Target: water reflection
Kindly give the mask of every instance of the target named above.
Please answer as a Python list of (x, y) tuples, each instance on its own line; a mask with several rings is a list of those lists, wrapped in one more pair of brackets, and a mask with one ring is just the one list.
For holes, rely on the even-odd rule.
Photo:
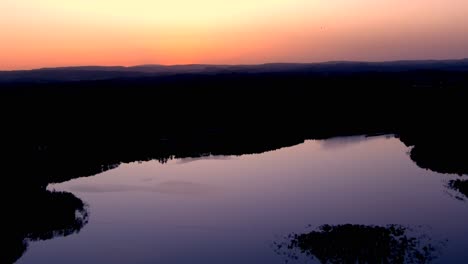
[[(434, 243), (430, 238), (424, 235), (420, 235), (416, 237), (409, 234), (408, 228), (400, 225), (377, 226), (369, 225), (358, 225), (346, 224), (344, 225), (324, 225), (315, 230), (308, 233), (300, 234), (292, 234), (287, 237), (286, 242), (275, 243), (277, 253), (284, 255), (293, 260), (300, 258), (297, 254), (304, 254), (312, 258), (316, 258), (320, 263), (429, 263), (436, 259), (438, 251), (443, 244), (439, 242)], [(299, 253), (294, 250), (298, 249)]]
[(154, 192), (170, 194), (198, 195), (208, 194), (214, 191), (209, 185), (205, 184), (201, 184), (185, 181), (167, 181), (155, 184), (148, 183), (148, 181), (142, 181), (146, 185), (136, 185), (114, 184), (87, 184), (75, 185), (70, 188), (71, 191), (85, 193), (105, 193), (126, 192), (130, 192), (134, 191), (139, 192)]
[[(64, 236), (78, 232), (88, 221), (88, 212), (82, 201), (69, 193), (45, 191), (45, 187), (50, 183), (67, 181), (97, 174), (101, 176), (80, 179), (65, 190), (87, 198), (92, 197), (109, 196), (116, 200), (121, 196), (120, 204), (131, 203), (131, 193), (142, 193), (156, 204), (178, 197), (167, 207), (163, 206), (162, 211), (176, 212), (183, 211), (202, 214), (188, 206), (182, 210), (176, 208), (177, 202), (196, 203), (217, 204), (199, 211), (206, 215), (217, 214), (224, 209), (227, 217), (237, 210), (237, 217), (223, 219), (235, 227), (241, 215), (252, 215), (255, 210), (259, 211), (276, 208), (274, 212), (270, 212), (269, 219), (277, 219), (285, 210), (287, 214), (294, 210), (301, 217), (307, 220), (313, 217), (316, 210), (325, 211), (337, 219), (356, 214), (356, 210), (381, 211), (388, 209), (417, 222), (421, 220), (415, 205), (424, 199), (417, 197), (442, 187), (439, 180), (434, 186), (434, 179), (416, 177), (420, 172), (410, 168), (411, 160), (421, 167), (438, 172), (463, 174), (468, 171), (464, 169), (463, 156), (446, 163), (455, 153), (446, 149), (449, 158), (440, 158), (441, 144), (436, 144), (433, 150), (426, 139), (399, 136), (401, 141), (412, 147), (406, 148), (396, 139), (388, 137), (376, 137), (358, 136), (303, 143), (308, 137), (286, 135), (278, 138), (272, 137), (227, 138), (210, 140), (178, 141), (164, 140), (151, 145), (126, 146), (100, 149), (94, 146), (98, 151), (76, 151), (50, 147), (29, 157), (32, 165), (27, 167), (13, 162), (12, 171), (24, 171), (19, 177), (12, 177), (12, 187), (25, 188), (21, 199), (12, 199), (7, 215), (17, 215), (10, 225), (15, 228), (2, 238), (11, 248), (1, 255), (8, 263), (16, 260), (26, 251), (29, 241), (49, 239), (55, 236)], [(387, 236), (386, 241), (395, 236), (390, 226), (354, 226), (351, 230), (372, 234), (379, 237)], [(453, 179), (446, 184), (449, 189), (460, 194), (454, 197), (465, 199), (468, 193), (465, 180)], [(152, 160), (159, 164), (155, 170), (139, 178), (136, 168), (146, 165), (145, 160)], [(199, 230), (222, 230), (223, 226), (207, 227), (200, 223), (181, 222), (177, 226), (197, 226)], [(427, 256), (419, 251), (413, 253), (408, 248), (404, 249), (406, 260), (419, 254), (430, 260), (433, 255)], [(437, 203), (440, 197), (431, 194), (425, 196), (426, 202)], [(310, 251), (317, 259), (330, 257), (329, 262), (333, 261), (333, 256), (322, 256), (323, 252)], [(457, 211), (446, 200), (444, 204), (450, 214)], [(192, 219), (194, 215), (180, 213), (181, 219)], [(98, 180), (104, 174), (113, 176), (102, 182)], [(171, 219), (160, 225), (164, 226), (179, 220)], [(118, 178), (123, 171), (132, 177)], [(363, 258), (362, 253), (344, 256)], [(400, 230), (402, 226), (393, 226), (394, 231)], [(299, 248), (301, 244), (298, 239), (294, 247)], [(410, 242), (414, 237), (402, 236)], [(180, 174), (187, 174), (186, 178), (176, 177)], [(422, 182), (428, 185), (424, 188), (419, 188)], [(237, 192), (232, 194), (228, 191), (238, 188)], [(410, 151), (410, 159), (403, 151)], [(391, 199), (395, 194), (403, 197)], [(22, 185), (22, 180), (26, 181), (28, 186)], [(332, 211), (342, 211), (340, 215)], [(261, 227), (251, 233), (256, 234)], [(292, 199), (285, 202), (284, 197)], [(314, 234), (327, 231), (323, 229)], [(442, 214), (434, 217), (442, 218)]]
[(179, 165), (180, 164), (184, 164), (197, 161), (210, 160), (228, 160), (233, 158), (229, 156), (218, 156), (208, 155), (206, 156), (199, 157), (193, 158), (192, 157), (186, 158), (182, 158), (178, 160)]
[[(322, 141), (322, 147), (325, 149), (333, 149), (342, 148), (354, 145), (354, 144), (358, 144), (372, 139), (373, 138), (378, 138), (378, 135), (357, 135), (353, 136), (349, 136), (335, 137), (327, 139)], [(393, 136), (389, 135), (386, 135), (387, 138), (391, 138)]]

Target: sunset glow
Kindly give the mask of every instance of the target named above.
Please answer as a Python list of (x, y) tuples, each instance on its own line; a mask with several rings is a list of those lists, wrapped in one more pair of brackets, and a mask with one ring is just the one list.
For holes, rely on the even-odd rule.
[(186, 0), (111, 0), (1, 0), (0, 5), (1, 15), (0, 70), (79, 65), (189, 64), (194, 63), (227, 64), (244, 64), (274, 62), (310, 62), (334, 60), (368, 60), (372, 61), (410, 59), (443, 59), (468, 57), (468, 37), (466, 33), (468, 0), (416, 0), (412, 1), (396, 0), (239, 0), (235, 1), (213, 0), (190, 1)]

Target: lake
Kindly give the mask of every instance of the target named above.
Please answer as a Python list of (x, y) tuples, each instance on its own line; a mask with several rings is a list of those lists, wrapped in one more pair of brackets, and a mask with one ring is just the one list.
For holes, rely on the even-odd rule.
[[(57, 236), (51, 240), (31, 241), (27, 250), (17, 263), (316, 263), (325, 262), (338, 263), (348, 260), (361, 260), (371, 262), (381, 259), (400, 260), (404, 262), (464, 263), (468, 256), (468, 206), (463, 195), (450, 186), (450, 181), (464, 178), (458, 175), (442, 174), (420, 168), (409, 157), (410, 148), (392, 135), (371, 137), (359, 136), (305, 141), (305, 143), (258, 154), (235, 156), (207, 156), (196, 158), (171, 159), (165, 163), (154, 161), (127, 163), (92, 177), (77, 178), (63, 183), (49, 185), (47, 189), (72, 193), (86, 204), (87, 222), (79, 232), (65, 236)], [(382, 244), (370, 246), (366, 236), (384, 238)], [(369, 252), (369, 248), (379, 249), (375, 252)]]

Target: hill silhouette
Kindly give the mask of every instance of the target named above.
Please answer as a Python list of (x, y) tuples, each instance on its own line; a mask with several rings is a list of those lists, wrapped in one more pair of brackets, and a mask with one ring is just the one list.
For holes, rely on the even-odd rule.
[(399, 72), (421, 70), (468, 71), (468, 59), (461, 59), (459, 60), (435, 60), (413, 61), (369, 62), (335, 61), (320, 63), (273, 63), (254, 65), (215, 65), (201, 64), (179, 65), (141, 65), (128, 67), (118, 66), (88, 66), (45, 68), (30, 70), (6, 71), (0, 71), (0, 83), (17, 82), (52, 82), (106, 80), (112, 79), (165, 76), (179, 74), (196, 74), (249, 73), (253, 74), (264, 73), (302, 72), (315, 73), (346, 73), (369, 72)]

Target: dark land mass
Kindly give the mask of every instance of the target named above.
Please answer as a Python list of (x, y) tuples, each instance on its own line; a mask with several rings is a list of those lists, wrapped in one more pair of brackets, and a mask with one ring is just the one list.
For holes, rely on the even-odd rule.
[(325, 264), (352, 263), (429, 263), (436, 259), (439, 249), (443, 247), (443, 241), (434, 241), (425, 234), (411, 234), (412, 229), (399, 225), (377, 226), (356, 225), (347, 224), (343, 225), (324, 225), (317, 228), (319, 229), (303, 234), (291, 234), (286, 237), (284, 241), (274, 242), (275, 251), (279, 254), (284, 256), (288, 259), (298, 259), (301, 254)]
[(300, 234), (291, 234), (285, 237), (284, 241), (274, 242), (275, 252), (286, 257), (288, 259), (299, 259), (300, 255), (304, 255), (310, 258), (315, 259), (322, 263), (336, 264), (343, 263), (430, 263), (436, 259), (444, 245), (444, 241), (436, 241), (424, 234), (419, 234), (410, 228), (399, 225), (378, 226), (366, 225), (357, 225), (345, 224), (343, 225), (324, 225), (311, 232)]
[(435, 60), (413, 61), (370, 62), (335, 61), (320, 63), (273, 63), (257, 65), (206, 65), (202, 64), (180, 65), (173, 65), (169, 66), (161, 65), (142, 65), (129, 67), (115, 66), (84, 66), (74, 67), (44, 68), (32, 70), (0, 71), (0, 83), (17, 82), (25, 83), (30, 82), (37, 83), (50, 82), (104, 80), (120, 78), (150, 77), (169, 76), (180, 74), (204, 74), (215, 75), (225, 73), (251, 74), (266, 73), (296, 73), (300, 72), (307, 73), (318, 73), (322, 74), (372, 72), (395, 72), (421, 70), (468, 71), (468, 59), (462, 59), (460, 60)]
[[(126, 75), (131, 70), (112, 70), (114, 75), (104, 78), (86, 77), (69, 75), (67, 71), (84, 71), (80, 69), (55, 69), (0, 73), (0, 103), (1, 123), (0, 152), (6, 222), (2, 237), (10, 247), (1, 256), (1, 262), (11, 262), (20, 257), (27, 247), (26, 239), (42, 239), (78, 232), (87, 220), (86, 206), (74, 196), (47, 191), (46, 186), (50, 183), (66, 181), (74, 178), (94, 175), (117, 166), (121, 163), (156, 159), (164, 162), (172, 158), (197, 157), (207, 155), (238, 155), (260, 153), (298, 144), (308, 139), (323, 139), (338, 136), (357, 135), (394, 134), (408, 146), (413, 146), (409, 157), (421, 167), (443, 173), (468, 174), (467, 152), (468, 146), (466, 120), (468, 93), (468, 60), (436, 62), (400, 62), (376, 64), (361, 63), (295, 64), (273, 64), (261, 66), (232, 66), (231, 70), (213, 66), (209, 72), (183, 69), (168, 74)], [(101, 69), (87, 68), (86, 73), (91, 75), (102, 74)], [(466, 184), (452, 183), (452, 188), (463, 191)], [(8, 79), (9, 74), (18, 74), (17, 79)], [(36, 75), (43, 79), (31, 79), (28, 74)], [(48, 78), (50, 72), (60, 77)]]

